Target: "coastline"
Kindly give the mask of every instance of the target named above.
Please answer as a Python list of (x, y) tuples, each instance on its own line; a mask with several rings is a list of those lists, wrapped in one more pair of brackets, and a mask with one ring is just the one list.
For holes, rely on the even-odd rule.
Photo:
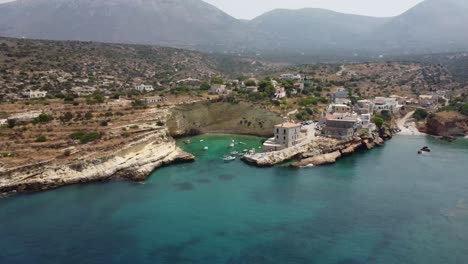
[(81, 161), (65, 164), (37, 164), (9, 170), (5, 171), (0, 179), (0, 196), (7, 196), (18, 193), (42, 191), (57, 188), (68, 185), (104, 181), (117, 180), (121, 179), (134, 181), (136, 182), (143, 181), (156, 169), (173, 163), (194, 161), (195, 157), (176, 146), (176, 142), (172, 138), (165, 140), (161, 140), (160, 134), (157, 133), (147, 136), (117, 152), (112, 155), (89, 161)]

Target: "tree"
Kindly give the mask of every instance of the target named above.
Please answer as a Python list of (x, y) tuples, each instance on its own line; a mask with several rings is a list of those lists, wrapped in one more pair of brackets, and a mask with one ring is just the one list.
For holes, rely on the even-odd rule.
[(224, 80), (220, 77), (213, 77), (211, 80), (211, 84), (224, 84)]
[(200, 86), (200, 90), (205, 90), (205, 91), (210, 89), (211, 86), (210, 85), (208, 82), (203, 82)]
[(385, 121), (384, 120), (384, 119), (378, 116), (374, 116), (371, 120), (372, 123), (376, 124), (376, 126), (380, 129), (382, 128)]
[(414, 118), (418, 121), (420, 121), (426, 119), (428, 115), (428, 112), (426, 110), (422, 109), (417, 109), (413, 115)]
[(244, 85), (248, 87), (255, 86), (256, 86), (256, 82), (253, 80), (246, 80), (244, 83)]
[(16, 120), (14, 119), (9, 119), (7, 120), (8, 126), (8, 128), (12, 129), (13, 128), (16, 126)]

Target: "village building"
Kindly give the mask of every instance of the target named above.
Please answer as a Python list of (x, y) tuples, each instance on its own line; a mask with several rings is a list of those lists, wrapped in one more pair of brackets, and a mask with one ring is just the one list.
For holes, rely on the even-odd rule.
[(281, 87), (277, 89), (276, 90), (276, 91), (274, 95), (274, 99), (281, 99), (286, 97), (287, 95), (285, 89), (286, 88)]
[(32, 90), (28, 90), (28, 91), (23, 92), (23, 95), (28, 98), (30, 99), (45, 98), (47, 95), (47, 91)]
[(338, 90), (334, 93), (332, 95), (332, 102), (336, 104), (345, 104), (349, 105), (351, 102), (351, 100), (349, 98), (349, 94), (347, 90), (343, 88), (338, 88)]
[(281, 74), (280, 77), (281, 80), (300, 80), (302, 79), (301, 75), (297, 74), (299, 75), (290, 74), (289, 73), (285, 74)]
[(225, 94), (229, 91), (225, 88), (228, 86), (221, 84), (212, 84), (210, 88), (210, 93), (212, 94), (216, 94), (220, 95), (221, 94)]
[(89, 86), (78, 87), (80, 86), (76, 87), (73, 87), (71, 90), (71, 91), (79, 96), (87, 96), (93, 94), (97, 89), (95, 87)]
[(248, 92), (253, 93), (257, 93), (258, 91), (258, 87), (256, 86), (247, 86), (249, 87), (245, 87), (245, 90)]
[(371, 114), (372, 115), (374, 111), (374, 103), (369, 100), (359, 100), (354, 107), (354, 111), (359, 115), (367, 114)]
[(327, 115), (325, 119), (325, 123), (321, 133), (326, 137), (330, 137), (342, 140), (349, 139), (353, 137), (358, 127), (358, 120), (357, 116), (347, 115)]
[(190, 85), (197, 85), (201, 83), (201, 80), (190, 77), (189, 78), (183, 79), (176, 81), (177, 84), (184, 83)]
[(164, 97), (157, 96), (155, 97), (150, 97), (142, 99), (142, 101), (146, 104), (150, 104), (163, 103), (167, 101), (168, 100)]
[(351, 114), (351, 107), (347, 105), (343, 104), (330, 104), (327, 111), (330, 114)]
[(143, 85), (137, 85), (135, 88), (135, 90), (142, 92), (146, 92), (144, 91), (149, 92), (154, 91), (154, 89), (152, 85), (145, 85), (141, 84)]
[(295, 146), (303, 142), (307, 139), (309, 130), (303, 129), (301, 124), (297, 123), (285, 122), (286, 123), (279, 124), (274, 127), (275, 131), (274, 132), (274, 137), (267, 140), (264, 144), (264, 150), (267, 152), (277, 151)]
[(400, 109), (401, 107), (398, 102), (396, 98), (376, 97), (374, 101), (374, 107), (376, 111), (380, 111), (385, 110), (389, 111), (392, 113), (397, 113)]
[(429, 95), (420, 95), (419, 98), (419, 102), (420, 106), (426, 107), (430, 107), (436, 105), (438, 101), (438, 97), (437, 95), (433, 95), (427, 94)]

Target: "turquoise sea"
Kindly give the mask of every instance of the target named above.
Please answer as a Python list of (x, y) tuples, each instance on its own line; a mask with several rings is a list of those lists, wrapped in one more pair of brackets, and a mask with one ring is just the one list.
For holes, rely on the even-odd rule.
[[(452, 143), (437, 141), (427, 137), (413, 137), (397, 136), (383, 147), (344, 158), (334, 165), (299, 170), (283, 166), (271, 168), (254, 168), (238, 160), (228, 163), (222, 161), (222, 156), (232, 151), (227, 148), (232, 138), (248, 145), (235, 145), (239, 150), (260, 146), (260, 138), (223, 135), (206, 135), (192, 138), (192, 144), (186, 145), (181, 141), (180, 145), (199, 157), (197, 162), (170, 166), (155, 171), (145, 184), (117, 182), (70, 186), (42, 193), (20, 195), (0, 200), (0, 264), (85, 263), (199, 263), (203, 264), (216, 263), (300, 263), (347, 264), (370, 263), (395, 264), (443, 264), (468, 263), (468, 139)], [(417, 150), (426, 145), (433, 150), (429, 154), (417, 155)], [(208, 145), (208, 152), (202, 149)]]

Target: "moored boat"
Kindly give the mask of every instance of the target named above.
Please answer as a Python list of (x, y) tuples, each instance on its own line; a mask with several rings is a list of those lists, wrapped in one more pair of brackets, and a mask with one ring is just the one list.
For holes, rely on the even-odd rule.
[(222, 159), (225, 161), (232, 161), (236, 160), (236, 157), (234, 156), (226, 156)]

